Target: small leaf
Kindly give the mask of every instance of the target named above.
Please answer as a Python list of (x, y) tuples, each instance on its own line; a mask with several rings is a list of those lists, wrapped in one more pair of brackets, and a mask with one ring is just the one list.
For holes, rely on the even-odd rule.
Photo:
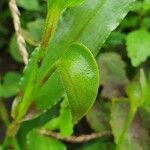
[(99, 75), (97, 65), (95, 60), (93, 56), (89, 50), (85, 47), (82, 45), (76, 44), (74, 44), (68, 48), (60, 59), (57, 65), (58, 70), (61, 76), (64, 86), (66, 92), (73, 116), (74, 123), (75, 122), (79, 121), (80, 118), (84, 116), (86, 112), (90, 109), (93, 104), (97, 94), (99, 85)]
[(17, 40), (15, 35), (13, 35), (10, 40), (9, 51), (13, 59), (14, 59), (18, 62), (21, 62), (22, 64), (23, 60), (19, 52), (19, 49), (17, 44)]
[(132, 31), (134, 32), (129, 33), (126, 39), (127, 48), (128, 54), (128, 56), (131, 60), (132, 65), (136, 67), (137, 66), (146, 61), (147, 59), (150, 55), (150, 33), (144, 29), (139, 29), (141, 30)]
[(34, 129), (36, 130), (33, 130), (28, 134), (27, 139), (27, 149), (30, 150), (34, 150), (32, 149), (39, 150), (66, 150), (66, 148), (64, 144), (57, 140), (50, 137), (47, 137), (39, 134), (38, 130)]
[(40, 18), (37, 19), (28, 23), (27, 24), (27, 29), (22, 29), (22, 33), (26, 41), (30, 44), (34, 46), (38, 46), (40, 43), (43, 32), (43, 30), (44, 20)]
[[(127, 132), (126, 133), (126, 137), (121, 146), (119, 150), (126, 150), (128, 146), (128, 150), (148, 150), (149, 148), (150, 139), (148, 133), (148, 128), (145, 127), (143, 121), (143, 119), (138, 115), (137, 114), (131, 126)], [(110, 121), (112, 129), (113, 134), (115, 138), (115, 142), (117, 145), (121, 134), (123, 131), (124, 126), (126, 123), (127, 117), (130, 110), (128, 109), (130, 108), (129, 103), (125, 102), (123, 102), (123, 99), (119, 99), (119, 101), (115, 102), (113, 102), (111, 112), (111, 121)]]
[(120, 97), (125, 93), (125, 89), (128, 83), (128, 79), (126, 75), (125, 68), (126, 65), (124, 61), (122, 60), (121, 56), (116, 53), (112, 52), (108, 52), (110, 53), (103, 53), (98, 56), (97, 61), (101, 75), (100, 84), (103, 85), (102, 94), (103, 97), (108, 98)]
[(144, 101), (142, 100), (144, 100), (142, 94), (142, 90), (140, 84), (137, 82), (131, 82), (128, 87), (127, 92), (129, 98), (130, 106), (131, 104), (131, 109), (134, 110), (141, 106), (142, 106), (142, 105)]
[(4, 77), (4, 79), (2, 83), (0, 83), (0, 97), (4, 98), (8, 98), (17, 94), (19, 90), (18, 84), (20, 80), (21, 76), (19, 73), (13, 72), (8, 72)]
[(106, 130), (110, 130), (109, 119), (110, 121), (110, 108), (111, 104), (110, 106), (111, 103), (110, 102), (106, 102), (103, 100), (101, 98), (98, 102), (97, 100), (91, 110), (87, 113), (86, 118), (88, 122), (88, 123), (93, 130), (97, 132), (106, 131)]
[(60, 134), (63, 136), (69, 136), (73, 133), (73, 129), (72, 116), (70, 108), (68, 104), (68, 100), (66, 96), (65, 97), (61, 104), (60, 115), (57, 117), (48, 122), (45, 126), (44, 124), (44, 128), (48, 129), (49, 130), (60, 130)]

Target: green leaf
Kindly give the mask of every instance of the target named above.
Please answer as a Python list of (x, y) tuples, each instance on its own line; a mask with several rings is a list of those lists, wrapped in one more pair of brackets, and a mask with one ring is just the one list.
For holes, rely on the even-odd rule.
[(22, 64), (23, 60), (19, 52), (19, 49), (17, 44), (17, 40), (15, 35), (13, 35), (10, 40), (9, 51), (13, 59), (14, 59), (18, 62), (21, 62)]
[(88, 122), (88, 123), (93, 130), (97, 132), (105, 131), (110, 130), (109, 119), (110, 121), (110, 108), (111, 104), (110, 106), (111, 103), (110, 102), (106, 102), (103, 100), (101, 98), (98, 102), (97, 100), (91, 110), (87, 113), (86, 118)]
[(150, 95), (150, 85), (149, 80), (144, 71), (144, 70), (141, 69), (140, 72), (140, 83), (142, 91), (142, 95), (143, 103), (142, 104), (144, 105), (142, 105), (149, 113), (150, 111), (150, 99), (149, 101)]
[(83, 145), (82, 148), (78, 149), (81, 150), (109, 150), (107, 149), (111, 150), (115, 150), (115, 146), (114, 143), (113, 143), (109, 141), (103, 141), (99, 139), (92, 142), (90, 142), (88, 143)]
[(36, 129), (32, 131), (28, 134), (27, 139), (27, 149), (30, 150), (34, 150), (32, 149), (39, 150), (66, 150), (66, 148), (64, 144), (57, 140), (50, 137), (46, 137), (42, 135), (39, 134), (38, 129), (37, 131)]
[(128, 56), (131, 60), (132, 65), (136, 67), (137, 66), (146, 61), (147, 59), (150, 55), (150, 33), (144, 29), (139, 29), (141, 30), (132, 31), (134, 32), (129, 33), (126, 39), (127, 48)]
[(142, 7), (144, 11), (146, 11), (150, 10), (150, 0), (144, 0)]
[[(107, 38), (113, 30), (117, 27), (120, 22), (125, 16), (129, 10), (129, 5), (135, 0), (123, 1), (125, 0), (118, 1), (120, 2), (113, 0), (101, 0), (103, 1), (95, 0), (86, 0), (84, 4), (80, 6), (70, 9), (64, 13), (60, 22), (55, 36), (54, 39), (50, 45), (47, 53), (44, 59), (38, 78), (42, 78), (46, 71), (56, 60), (60, 58), (64, 51), (72, 42), (77, 41), (81, 42), (82, 43), (90, 49), (94, 55), (95, 56), (97, 55), (100, 49)], [(51, 89), (49, 89), (51, 84), (47, 84), (47, 86), (45, 86), (45, 91), (49, 91), (48, 92), (44, 94), (45, 98), (53, 95), (55, 97), (51, 91)], [(56, 84), (61, 86), (61, 82), (57, 74), (57, 82)], [(62, 96), (63, 91), (59, 93), (61, 94), (62, 95), (56, 94), (57, 98)], [(60, 91), (62, 89), (58, 86), (54, 89)], [(48, 82), (52, 81), (51, 77)], [(97, 29), (92, 31), (91, 33), (91, 29)], [(54, 81), (54, 79), (56, 75), (52, 77)], [(91, 40), (91, 36), (93, 39), (95, 40)], [(48, 94), (51, 93), (50, 95)], [(39, 101), (40, 103), (40, 98)]]
[[(38, 67), (37, 66), (37, 59), (39, 51), (39, 48), (36, 48), (32, 54), (32, 59), (30, 59), (28, 64), (24, 69), (24, 74), (20, 81), (19, 88), (20, 90), (18, 95), (14, 101), (13, 104), (12, 111), (11, 113), (13, 118), (19, 117), (17, 116), (19, 115), (24, 116), (24, 113), (28, 110), (26, 110), (30, 105), (31, 103), (32, 105), (32, 101), (31, 99), (29, 100), (24, 101), (23, 98), (25, 91), (28, 94), (32, 93), (32, 85), (35, 83), (33, 83), (36, 77), (35, 75), (37, 72)], [(21, 119), (23, 119), (22, 117)]]
[(48, 0), (48, 5), (50, 9), (52, 6), (59, 6), (62, 10), (68, 7), (72, 7), (76, 5), (80, 4), (84, 1), (86, 0)]
[(40, 18), (37, 19), (28, 23), (27, 24), (27, 29), (22, 30), (22, 33), (26, 41), (30, 44), (34, 46), (38, 46), (40, 44), (43, 31), (44, 20)]
[(112, 52), (108, 52), (110, 53), (104, 53), (100, 54), (97, 58), (97, 61), (99, 68), (101, 76), (100, 80), (100, 84), (103, 85), (102, 94), (103, 97), (108, 98), (120, 97), (121, 96), (126, 92), (122, 90), (125, 89), (128, 83), (128, 80), (126, 75), (125, 68), (126, 64), (125, 63), (122, 59), (121, 56), (116, 53)]
[(80, 118), (84, 116), (86, 112), (90, 109), (93, 104), (97, 94), (99, 85), (99, 74), (97, 65), (95, 60), (93, 56), (89, 50), (85, 47), (82, 45), (77, 44), (73, 44), (66, 50), (58, 62), (57, 65), (58, 72), (60, 73), (65, 90), (66, 94), (67, 94), (68, 100), (72, 113), (73, 117), (73, 121), (76, 122), (80, 120)]
[(64, 5), (65, 8), (74, 6), (80, 4), (84, 1), (86, 0), (64, 0), (65, 2), (65, 7)]
[(67, 137), (65, 136), (69, 136), (73, 133), (73, 129), (72, 116), (71, 111), (69, 107), (68, 102), (67, 96), (65, 96), (65, 97), (61, 104), (60, 115), (57, 117), (53, 119), (44, 125), (44, 129), (45, 128), (48, 130), (60, 130), (60, 133), (61, 135)]
[(8, 72), (4, 77), (3, 82), (1, 81), (3, 83), (0, 83), (0, 97), (3, 98), (8, 98), (17, 94), (19, 90), (18, 84), (20, 80), (21, 76), (19, 73), (13, 72)]
[[(119, 2), (115, 0), (101, 0), (103, 1), (95, 0), (86, 0), (82, 6), (75, 7), (68, 10), (63, 14), (62, 18), (59, 23), (54, 39), (51, 43), (46, 54), (41, 67), (37, 80), (40, 80), (44, 75), (52, 64), (61, 57), (63, 53), (73, 42), (77, 41), (82, 43), (90, 49), (95, 56), (97, 55), (100, 49), (107, 38), (114, 29), (118, 26), (121, 21), (125, 16), (129, 10), (129, 5), (135, 0), (127, 0), (129, 1), (120, 0)], [(46, 83), (42, 89), (38, 92), (37, 98), (34, 102), (34, 106), (38, 107), (38, 114), (42, 113), (46, 109), (50, 108), (60, 100), (64, 93), (64, 89), (63, 89), (61, 81), (60, 76), (56, 71)], [(29, 76), (32, 69), (32, 63), (29, 63), (27, 67), (28, 68), (27, 75), (24, 75), (24, 83), (27, 83), (22, 85), (23, 89), (25, 89), (27, 84), (29, 80)], [(37, 115), (33, 114), (29, 119), (31, 119)], [(34, 62), (34, 58), (31, 58), (31, 61)], [(91, 36), (93, 39), (95, 40), (91, 40)]]
[(128, 87), (127, 92), (129, 98), (130, 106), (131, 104), (131, 109), (134, 110), (141, 106), (142, 106), (142, 105), (144, 101), (142, 100), (144, 100), (142, 96), (142, 90), (141, 85), (137, 82), (131, 82)]
[(23, 8), (29, 11), (39, 11), (40, 9), (40, 5), (38, 0), (17, 0), (18, 5)]
[[(128, 150), (139, 150), (143, 149), (144, 150), (148, 150), (149, 148), (149, 144), (150, 140), (147, 130), (148, 132), (148, 128), (145, 127), (143, 123), (143, 119), (138, 115), (137, 114), (131, 126), (127, 132), (126, 133), (126, 137), (121, 146), (119, 150), (126, 150), (128, 146)], [(113, 102), (111, 112), (111, 121), (110, 121), (112, 129), (113, 134), (115, 138), (115, 143), (118, 144), (120, 137), (120, 136), (123, 131), (124, 126), (126, 123), (128, 114), (130, 110), (128, 109), (130, 108), (129, 103), (125, 102), (123, 102), (123, 99), (119, 99), (119, 101), (115, 102)]]

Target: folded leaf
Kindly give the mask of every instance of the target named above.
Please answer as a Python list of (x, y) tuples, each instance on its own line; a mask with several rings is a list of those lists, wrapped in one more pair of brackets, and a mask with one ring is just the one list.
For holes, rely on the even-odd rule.
[[(57, 60), (61, 57), (65, 49), (70, 46), (71, 43), (77, 41), (82, 43), (90, 49), (95, 56), (97, 55), (100, 49), (107, 38), (114, 29), (118, 26), (121, 21), (125, 16), (129, 10), (130, 4), (136, 0), (126, 0), (128, 1), (122, 0), (119, 1), (115, 0), (86, 0), (84, 4), (77, 7), (67, 10), (62, 16), (58, 26), (56, 34), (53, 41), (51, 43), (44, 59), (38, 75), (38, 81), (42, 78), (50, 66)], [(64, 93), (61, 82), (58, 72), (54, 73), (41, 90), (37, 94), (37, 99), (33, 101), (34, 106), (39, 107), (37, 108), (41, 111), (37, 111), (42, 113), (46, 109), (50, 108), (59, 101)], [(32, 69), (33, 63), (29, 63), (27, 68), (30, 68), (24, 76), (24, 84), (22, 84), (22, 89), (26, 89), (27, 84), (29, 80), (29, 75)], [(32, 119), (36, 115), (32, 115), (27, 119)], [(91, 36), (92, 38), (94, 40), (91, 40)], [(34, 59), (34, 57), (30, 58)], [(33, 61), (31, 60), (31, 62), (35, 62)]]
[(86, 112), (90, 109), (93, 104), (95, 99), (96, 99), (97, 94), (99, 85), (99, 73), (97, 65), (95, 60), (93, 56), (90, 51), (85, 47), (82, 45), (76, 44), (74, 44), (68, 48), (58, 62), (57, 65), (58, 72), (60, 73), (65, 90), (66, 93), (68, 97), (69, 105), (70, 105), (73, 117), (73, 121), (75, 122), (79, 121), (80, 118), (84, 116)]

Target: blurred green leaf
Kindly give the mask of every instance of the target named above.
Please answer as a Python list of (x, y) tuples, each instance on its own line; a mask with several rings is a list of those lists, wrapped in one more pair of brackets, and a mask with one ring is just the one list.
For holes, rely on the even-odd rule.
[(109, 122), (110, 118), (110, 108), (111, 104), (110, 106), (111, 103), (107, 102), (104, 102), (101, 98), (101, 100), (95, 102), (95, 103), (91, 110), (87, 113), (86, 118), (88, 122), (88, 123), (93, 130), (98, 132), (105, 131), (109, 130), (110, 128)]
[(150, 17), (148, 16), (146, 17), (144, 17), (143, 20), (143, 24), (142, 24), (145, 28), (150, 29)]
[(124, 43), (125, 38), (125, 34), (123, 32), (117, 31), (116, 31), (112, 32), (112, 33), (109, 37), (104, 45), (104, 49), (106, 45), (106, 48), (109, 47), (121, 45)]
[(150, 56), (150, 33), (144, 29), (140, 29), (129, 33), (126, 39), (127, 48), (128, 56), (131, 60), (132, 65), (136, 67), (137, 66), (146, 61), (149, 56)]
[(128, 81), (125, 70), (125, 62), (124, 62), (119, 54), (112, 52), (108, 52), (110, 53), (103, 53), (98, 56), (97, 61), (99, 68), (101, 77), (100, 80), (100, 84), (103, 85), (102, 96), (109, 98), (118, 97), (118, 96), (122, 96), (123, 93), (124, 95), (123, 91), (127, 85), (128, 83)]
[(144, 99), (142, 97), (142, 89), (139, 83), (137, 82), (131, 82), (128, 86), (127, 93), (129, 98), (130, 106), (131, 104), (131, 109), (135, 110), (136, 109), (141, 106), (142, 106), (142, 105), (144, 101), (143, 102)]
[[(126, 150), (128, 147), (128, 150), (148, 150), (150, 145), (149, 146), (150, 140), (150, 138), (148, 134), (148, 129), (144, 126), (142, 118), (139, 118), (141, 117), (137, 115), (134, 120), (131, 126), (126, 134), (126, 136), (125, 140), (122, 144), (119, 150)], [(114, 101), (112, 105), (111, 114), (111, 121), (110, 121), (112, 129), (113, 134), (115, 138), (115, 142), (117, 145), (120, 138), (123, 129), (126, 122), (129, 111), (130, 105), (126, 102), (121, 101), (124, 99), (119, 99), (120, 102), (117, 101), (117, 102)]]
[(58, 129), (60, 130), (60, 134), (63, 136), (69, 136), (73, 133), (73, 129), (72, 116), (71, 111), (68, 104), (68, 100), (66, 96), (65, 97), (61, 104), (60, 115), (57, 117), (53, 119), (49, 122), (44, 125), (44, 129), (45, 128), (48, 130), (58, 130)]
[(13, 35), (11, 38), (9, 47), (9, 51), (13, 59), (17, 61), (22, 63), (23, 61), (22, 56), (20, 55), (18, 46), (17, 42), (16, 35)]
[(39, 0), (17, 0), (18, 5), (23, 8), (29, 11), (39, 11), (40, 9), (40, 7)]
[(27, 139), (27, 149), (30, 150), (34, 150), (32, 149), (39, 150), (66, 150), (66, 146), (64, 144), (57, 140), (50, 137), (46, 137), (42, 135), (39, 134), (38, 130), (33, 130), (28, 134)]
[(19, 73), (13, 72), (7, 72), (7, 75), (6, 73), (2, 82), (1, 80), (0, 87), (0, 97), (3, 98), (8, 98), (17, 94), (19, 90), (18, 86), (19, 80), (20, 82), (21, 75)]
[(144, 71), (144, 70), (141, 69), (140, 72), (140, 83), (142, 91), (142, 95), (141, 98), (143, 100), (142, 107), (144, 107), (149, 113), (150, 111), (150, 85), (149, 80), (146, 75)]
[(150, 0), (144, 0), (142, 7), (144, 11), (146, 11), (150, 10)]
[(43, 31), (44, 21), (44, 20), (39, 18), (35, 20), (28, 23), (27, 23), (26, 27), (27, 25), (27, 29), (22, 29), (22, 33), (26, 41), (30, 44), (34, 46), (38, 46), (40, 44)]
[(115, 144), (111, 143), (113, 142), (105, 141), (99, 139), (92, 142), (90, 142), (88, 143), (83, 145), (82, 148), (78, 149), (81, 150), (109, 150), (107, 149), (111, 150), (115, 150)]

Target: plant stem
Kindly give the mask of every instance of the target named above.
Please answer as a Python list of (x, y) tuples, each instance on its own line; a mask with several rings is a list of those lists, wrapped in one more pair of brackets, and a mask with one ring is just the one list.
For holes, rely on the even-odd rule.
[(124, 127), (118, 142), (117, 145), (117, 146), (116, 150), (121, 150), (121, 147), (126, 137), (127, 132), (134, 118), (135, 114), (137, 110), (137, 109), (132, 110), (134, 109), (130, 109), (130, 111), (129, 111), (127, 119)]
[(55, 5), (51, 7), (48, 11), (46, 20), (45, 27), (43, 35), (43, 37), (40, 47), (40, 51), (39, 55), (42, 60), (43, 56), (44, 58), (45, 52), (49, 44), (52, 40), (54, 36), (54, 34), (56, 30), (59, 19), (60, 13), (61, 13), (61, 9), (59, 5)]
[[(17, 118), (15, 118), (14, 122), (13, 122), (8, 130), (8, 136), (15, 136), (15, 135), (17, 132), (20, 125), (19, 125), (26, 113), (29, 107), (32, 103), (33, 97), (33, 93), (36, 89), (35, 85), (40, 68), (39, 63), (41, 64), (43, 59), (45, 55), (45, 53), (49, 44), (53, 38), (55, 31), (57, 27), (58, 22), (61, 10), (59, 5), (53, 5), (48, 11), (47, 17), (46, 19), (45, 28), (42, 41), (40, 46), (37, 58), (35, 61), (35, 63), (33, 69), (31, 73), (31, 76), (28, 82), (28, 84), (26, 88), (25, 94), (20, 105), (19, 112)], [(12, 129), (13, 126), (13, 131)], [(9, 133), (10, 131), (10, 135)]]
[(57, 64), (58, 61), (56, 61), (49, 69), (44, 76), (40, 81), (40, 87), (42, 87), (53, 73), (54, 73), (57, 68), (56, 64)]

